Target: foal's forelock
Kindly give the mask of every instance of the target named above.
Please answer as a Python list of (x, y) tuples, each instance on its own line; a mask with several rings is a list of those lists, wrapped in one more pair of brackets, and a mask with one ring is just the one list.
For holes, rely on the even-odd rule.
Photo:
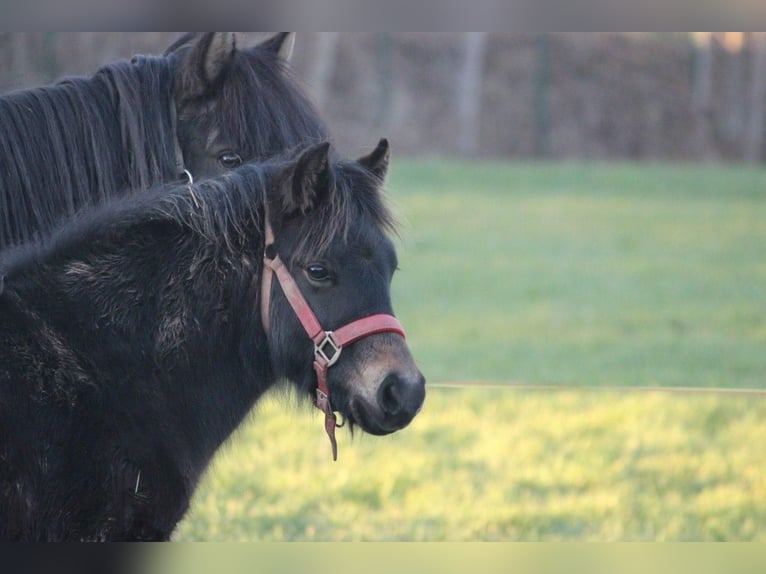
[(327, 201), (321, 204), (314, 214), (307, 219), (307, 225), (302, 229), (301, 236), (291, 256), (292, 260), (306, 262), (309, 257), (316, 257), (327, 251), (331, 244), (339, 239), (344, 243), (349, 242), (349, 234), (354, 227), (363, 232), (371, 226), (376, 228), (385, 235), (395, 235), (397, 231), (397, 222), (382, 193), (381, 182), (351, 162), (340, 162), (334, 169), (334, 187)]

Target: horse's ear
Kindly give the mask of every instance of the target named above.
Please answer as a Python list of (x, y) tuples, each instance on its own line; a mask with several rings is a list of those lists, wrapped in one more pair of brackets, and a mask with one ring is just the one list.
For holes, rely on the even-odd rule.
[(202, 33), (199, 32), (187, 32), (182, 35), (176, 40), (165, 50), (164, 55), (167, 56), (176, 52), (189, 44), (197, 37)]
[(294, 50), (295, 42), (295, 32), (281, 32), (259, 44), (257, 48), (265, 49), (274, 53), (281, 59), (285, 61), (290, 61)]
[(219, 80), (229, 65), (236, 49), (235, 36), (233, 32), (209, 32), (190, 35), (187, 40), (188, 50), (182, 55), (178, 66), (177, 79), (177, 100), (182, 101), (199, 97), (208, 93)]
[(358, 159), (357, 162), (363, 167), (379, 179), (384, 180), (388, 170), (390, 155), (390, 149), (388, 140), (384, 138), (379, 141), (374, 151), (369, 154)]

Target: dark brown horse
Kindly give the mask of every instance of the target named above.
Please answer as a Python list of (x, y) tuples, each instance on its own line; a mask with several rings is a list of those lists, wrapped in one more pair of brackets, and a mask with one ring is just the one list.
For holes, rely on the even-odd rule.
[(293, 35), (282, 33), (250, 49), (236, 49), (233, 33), (193, 33), (182, 36), (162, 57), (137, 56), (131, 61), (108, 65), (89, 78), (68, 78), (52, 86), (13, 92), (0, 98), (0, 248), (45, 236), (54, 226), (81, 208), (128, 191), (185, 178), (185, 170), (197, 178), (218, 174), (249, 160), (261, 160), (303, 144), (322, 141), (327, 138), (325, 127), (301, 90), (292, 81), (286, 64), (293, 46)]
[[(0, 266), (0, 459), (0, 540), (166, 540), (184, 514), (201, 475), (214, 454), (265, 391), (282, 379), (289, 381), (308, 397), (317, 394), (332, 435), (336, 411), (350, 424), (377, 435), (393, 432), (409, 424), (424, 402), (425, 383), (408, 350), (390, 301), (390, 284), (398, 261), (388, 234), (393, 224), (379, 189), (388, 165), (388, 147), (384, 140), (372, 154), (353, 162), (332, 160), (326, 143), (260, 165), (248, 164), (222, 176), (191, 185), (175, 184), (110, 202), (71, 221), (43, 244), (9, 250)], [(264, 271), (264, 257), (277, 277), (270, 281)]]

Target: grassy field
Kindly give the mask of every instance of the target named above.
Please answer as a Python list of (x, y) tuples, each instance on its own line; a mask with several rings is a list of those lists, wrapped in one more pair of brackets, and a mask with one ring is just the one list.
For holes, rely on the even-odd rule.
[(180, 540), (272, 541), (289, 540), (556, 540), (766, 540), (766, 398), (674, 395), (630, 392), (436, 388), (431, 390), (424, 410), (408, 429), (388, 437), (356, 436), (352, 442), (344, 431), (339, 433), (339, 462), (332, 462), (320, 417), (293, 409), (283, 400), (263, 403), (256, 418), (223, 453), (196, 498), (191, 512), (178, 533)]
[(390, 183), (393, 199), (406, 224), (402, 234), (400, 273), (394, 281), (395, 306), (411, 336), (411, 343), (430, 380), (517, 380), (558, 384), (764, 387), (766, 377), (766, 171), (742, 168), (587, 165), (475, 166), (443, 162), (398, 163)]
[(396, 161), (388, 189), (404, 224), (399, 248), (401, 271), (394, 281), (394, 305), (408, 332), (410, 345), (429, 381), (517, 381), (554, 385), (554, 389), (430, 387), (425, 409), (409, 429), (388, 438), (340, 435), (340, 462), (332, 463), (318, 416), (287, 401), (268, 401), (222, 453), (201, 488), (177, 538), (187, 540), (766, 540), (766, 395), (675, 394), (646, 391), (615, 392), (602, 387), (706, 387), (766, 389), (766, 171), (746, 168), (601, 165), (482, 165)]

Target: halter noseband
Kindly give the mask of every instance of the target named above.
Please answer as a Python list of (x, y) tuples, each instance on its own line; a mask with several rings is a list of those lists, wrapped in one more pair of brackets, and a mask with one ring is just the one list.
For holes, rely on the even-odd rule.
[(328, 369), (338, 361), (343, 348), (367, 336), (385, 332), (393, 332), (405, 337), (404, 331), (400, 323), (394, 316), (386, 314), (376, 314), (356, 320), (334, 331), (324, 330), (302, 294), (299, 287), (289, 271), (278, 255), (270, 259), (267, 252), (274, 240), (273, 232), (267, 218), (266, 223), (266, 236), (261, 291), (261, 319), (267, 335), (269, 335), (270, 295), (273, 275), (275, 275), (283, 292), (308, 336), (314, 344), (314, 357), (313, 366), (317, 376), (316, 402), (315, 406), (325, 414), (324, 426), (332, 446), (333, 460), (337, 460), (337, 442), (335, 436), (335, 430), (339, 425), (331, 404), (327, 378)]

